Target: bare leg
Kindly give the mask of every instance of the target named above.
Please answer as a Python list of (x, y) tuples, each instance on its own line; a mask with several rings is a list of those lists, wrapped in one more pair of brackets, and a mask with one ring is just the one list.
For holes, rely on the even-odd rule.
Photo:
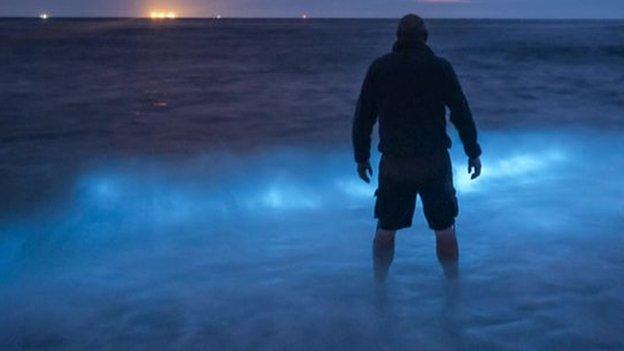
[(457, 276), (458, 272), (458, 267), (459, 251), (454, 225), (444, 230), (435, 231), (436, 237), (436, 250), (437, 256), (447, 278), (452, 278)]
[(386, 278), (394, 257), (395, 243), (395, 237), (396, 231), (378, 228), (375, 237), (373, 245), (373, 259), (374, 277), (377, 282), (383, 282)]

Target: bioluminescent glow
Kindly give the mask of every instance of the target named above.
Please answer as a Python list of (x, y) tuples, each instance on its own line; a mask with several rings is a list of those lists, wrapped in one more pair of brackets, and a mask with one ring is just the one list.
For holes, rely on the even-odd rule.
[[(54, 213), (35, 213), (1, 222), (0, 226), (0, 345), (61, 345), (78, 349), (100, 348), (159, 349), (162, 338), (179, 349), (250, 349), (267, 341), (267, 348), (309, 349), (305, 334), (312, 329), (324, 338), (318, 345), (341, 346), (345, 332), (359, 350), (378, 350), (378, 344), (368, 346), (368, 340), (380, 340), (398, 350), (410, 350), (416, 340), (409, 335), (434, 335), (417, 339), (422, 349), (462, 349), (458, 345), (486, 345), (496, 349), (508, 349), (508, 336), (519, 331), (532, 337), (525, 343), (541, 347), (569, 334), (588, 344), (602, 342), (618, 345), (619, 329), (586, 328), (590, 325), (618, 324), (621, 314), (604, 312), (618, 305), (622, 295), (621, 234), (624, 159), (611, 151), (622, 146), (619, 136), (597, 144), (595, 135), (563, 137), (556, 133), (514, 136), (510, 133), (483, 133), (483, 178), (473, 182), (465, 180), (465, 156), (454, 150), (455, 171), (461, 209), (457, 227), (462, 248), (461, 293), (454, 295), (444, 283), (434, 259), (434, 241), (418, 209), (411, 229), (402, 231), (386, 296), (377, 296), (371, 286), (370, 245), (376, 223), (372, 216), (374, 183), (366, 184), (357, 179), (351, 153), (345, 146), (332, 153), (285, 149), (243, 156), (209, 155), (195, 159), (112, 161), (76, 176), (74, 186), (63, 196), (51, 200)], [(387, 338), (388, 325), (402, 332)], [(583, 314), (582, 324), (574, 319)]]
[(346, 195), (355, 199), (373, 198), (376, 181), (374, 178), (372, 181), (372, 185), (367, 184), (363, 182), (359, 179), (349, 179), (345, 178), (337, 179), (335, 184), (339, 191), (344, 192)]
[[(140, 166), (123, 172), (99, 170), (86, 175), (76, 185), (76, 201), (80, 209), (90, 209), (102, 213), (119, 213), (167, 222), (190, 221), (198, 214), (205, 216), (252, 216), (265, 214), (269, 211), (321, 213), (333, 209), (363, 209), (372, 207), (377, 180), (375, 176), (369, 185), (358, 179), (349, 159), (349, 153), (345, 152), (337, 155), (340, 162), (328, 160), (324, 163), (316, 164), (314, 160), (318, 156), (286, 152), (282, 156), (278, 153), (266, 162), (274, 166), (268, 167), (260, 161), (249, 167), (259, 173), (249, 178), (247, 169), (238, 169), (225, 176), (214, 175), (188, 180), (172, 181), (168, 175), (156, 173), (146, 175), (139, 171)], [(540, 151), (532, 150), (512, 150), (508, 153), (485, 153), (483, 159), (484, 166), (481, 178), (474, 180), (470, 179), (465, 166), (466, 161), (464, 156), (454, 157), (454, 171), (455, 185), (459, 195), (497, 192), (506, 188), (543, 186), (558, 178), (560, 170), (569, 164), (570, 158), (563, 150), (563, 145)], [(290, 167), (294, 160), (311, 158), (309, 162)]]
[(245, 202), (254, 207), (259, 206), (273, 209), (313, 209), (319, 207), (320, 203), (311, 193), (307, 193), (297, 188), (276, 184), (263, 191), (259, 198), (251, 199)]
[(501, 159), (493, 159), (488, 156), (483, 157), (484, 167), (481, 176), (475, 180), (471, 180), (469, 175), (460, 162), (455, 161), (454, 177), (455, 185), (459, 193), (487, 190), (489, 186), (502, 182), (513, 183), (517, 185), (538, 182), (552, 174), (554, 168), (567, 159), (564, 153), (558, 150), (548, 150), (544, 152), (526, 153), (514, 154)]

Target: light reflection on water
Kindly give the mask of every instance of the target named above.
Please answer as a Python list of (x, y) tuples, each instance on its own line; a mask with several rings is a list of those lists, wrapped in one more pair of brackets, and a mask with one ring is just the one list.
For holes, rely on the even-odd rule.
[(345, 149), (330, 155), (302, 150), (249, 155), (248, 159), (213, 155), (174, 164), (139, 161), (105, 164), (79, 177), (67, 198), (57, 199), (55, 215), (33, 215), (25, 220), (2, 224), (0, 300), (0, 341), (8, 347), (148, 349), (152, 348), (253, 349), (411, 349), (416, 345), (423, 349), (592, 349), (624, 346), (620, 329), (624, 289), (621, 232), (624, 159), (611, 151), (623, 146), (619, 136), (602, 133), (599, 144), (591, 133), (484, 133), (483, 177), (473, 183), (467, 179), (464, 157), (453, 153), (461, 210), (458, 226), (462, 256), (460, 279), (446, 282), (435, 261), (432, 239), (418, 211), (414, 227), (399, 236), (395, 263), (385, 288), (372, 285), (370, 241), (375, 224), (372, 215), (373, 187), (356, 180), (350, 153)]

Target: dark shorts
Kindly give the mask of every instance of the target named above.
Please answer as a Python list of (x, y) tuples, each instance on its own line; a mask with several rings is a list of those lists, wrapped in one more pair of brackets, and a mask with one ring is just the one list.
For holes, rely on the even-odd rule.
[(453, 225), (458, 214), (458, 206), (452, 176), (452, 165), (447, 151), (441, 154), (418, 158), (400, 158), (383, 155), (379, 167), (379, 185), (376, 193), (375, 216), (379, 221), (379, 227), (388, 230), (396, 230), (411, 227), (416, 204), (417, 195), (419, 195), (423, 204), (424, 214), (430, 228), (434, 230), (443, 230)]

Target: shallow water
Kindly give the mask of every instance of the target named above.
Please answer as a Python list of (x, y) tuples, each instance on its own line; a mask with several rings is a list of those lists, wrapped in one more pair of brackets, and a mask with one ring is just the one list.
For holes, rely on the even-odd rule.
[[(392, 30), (390, 21), (320, 22), (311, 22), (315, 35), (294, 31), (262, 56), (261, 44), (232, 45), (223, 55), (246, 49), (259, 55), (253, 63), (269, 64), (270, 53), (281, 52), (286, 62), (295, 62), (320, 49), (331, 64), (314, 57), (290, 71), (283, 63), (265, 71), (227, 57), (232, 66), (218, 83), (199, 73), (196, 95), (185, 95), (190, 72), (217, 71), (212, 61), (197, 61), (180, 54), (167, 79), (146, 78), (161, 94), (143, 101), (140, 90), (122, 88), (130, 84), (109, 72), (109, 86), (70, 74), (50, 91), (41, 86), (42, 66), (64, 67), (74, 55), (42, 57), (35, 47), (25, 52), (2, 86), (2, 195), (4, 199), (0, 229), (0, 349), (96, 349), (323, 350), (334, 349), (384, 350), (616, 350), (624, 348), (624, 243), (620, 233), (624, 226), (624, 163), (620, 96), (604, 92), (599, 84), (574, 85), (559, 80), (537, 91), (535, 77), (506, 81), (504, 67), (528, 73), (534, 69), (508, 64), (509, 51), (531, 59), (535, 70), (566, 70), (565, 60), (589, 82), (608, 81), (618, 76), (612, 63), (622, 62), (621, 52), (605, 50), (620, 39), (618, 22), (553, 22), (435, 22), (438, 44), (464, 71), (467, 94), (473, 98), (484, 150), (482, 178), (470, 182), (459, 146), (452, 149), (460, 207), (458, 234), (462, 251), (459, 279), (446, 280), (435, 259), (434, 240), (418, 210), (413, 228), (399, 233), (395, 261), (385, 286), (373, 284), (371, 256), (373, 184), (369, 186), (356, 179), (347, 137), (355, 91), (372, 47), (383, 53)], [(143, 24), (134, 23), (118, 37), (121, 21), (70, 22), (83, 40), (57, 38), (72, 31), (58, 29), (51, 43), (40, 37), (40, 27), (11, 34), (12, 56), (37, 40), (52, 54), (62, 44), (78, 50), (103, 50), (100, 40), (122, 53), (113, 64), (95, 64), (85, 52), (74, 54), (87, 60), (67, 70), (155, 69), (160, 63), (123, 64), (133, 51), (121, 44), (134, 40), (157, 50), (168, 37), (138, 38)], [(256, 31), (265, 34), (295, 23), (242, 21), (206, 35), (206, 42)], [(571, 36), (578, 47), (597, 47), (605, 55), (588, 59), (574, 49), (560, 57), (547, 44), (535, 52), (535, 41)], [(495, 58), (491, 26), (515, 38), (494, 66), (482, 67), (458, 54)], [(336, 30), (370, 33), (344, 52), (326, 40)], [(551, 98), (525, 101), (511, 96), (516, 86)], [(458, 25), (471, 41), (463, 44), (449, 40)], [(207, 25), (193, 21), (167, 34), (180, 39), (179, 32)], [(253, 83), (228, 81), (235, 70)], [(211, 99), (202, 87), (229, 92)], [(578, 95), (568, 95), (555, 93), (557, 83)], [(601, 42), (585, 40), (595, 31), (602, 31)], [(0, 27), (25, 26), (18, 21), (0, 21)], [(31, 80), (21, 93), (14, 90), (20, 80)], [(139, 108), (138, 120), (127, 119), (132, 108)], [(611, 73), (597, 76), (587, 73), (591, 68)], [(293, 43), (320, 36), (308, 46)], [(123, 89), (111, 101), (108, 89)], [(296, 106), (307, 96), (307, 110)], [(63, 72), (52, 69), (46, 73), (55, 77)], [(88, 27), (99, 36), (83, 34)], [(263, 116), (252, 116), (260, 105)], [(517, 112), (499, 110), (513, 105)], [(332, 50), (351, 56), (332, 56)]]
[(446, 281), (436, 263), (433, 238), (418, 212), (414, 228), (399, 234), (396, 259), (385, 287), (376, 287), (372, 281), (370, 244), (374, 223), (371, 217), (372, 187), (356, 181), (347, 150), (328, 155), (305, 150), (274, 150), (270, 153), (242, 158), (223, 154), (198, 157), (175, 163), (141, 160), (110, 162), (79, 176), (67, 198), (58, 201), (53, 214), (29, 216), (3, 226), (0, 334), (5, 345), (50, 348), (207, 349), (411, 349), (416, 345), (423, 349), (618, 349), (623, 347), (622, 326), (624, 279), (622, 228), (624, 185), (621, 176), (624, 160), (611, 150), (624, 146), (619, 134), (582, 132), (496, 133), (485, 133), (484, 176), (472, 184), (464, 174), (460, 155), (456, 155), (456, 177), (462, 212), (457, 224), (462, 252), (459, 280)]

